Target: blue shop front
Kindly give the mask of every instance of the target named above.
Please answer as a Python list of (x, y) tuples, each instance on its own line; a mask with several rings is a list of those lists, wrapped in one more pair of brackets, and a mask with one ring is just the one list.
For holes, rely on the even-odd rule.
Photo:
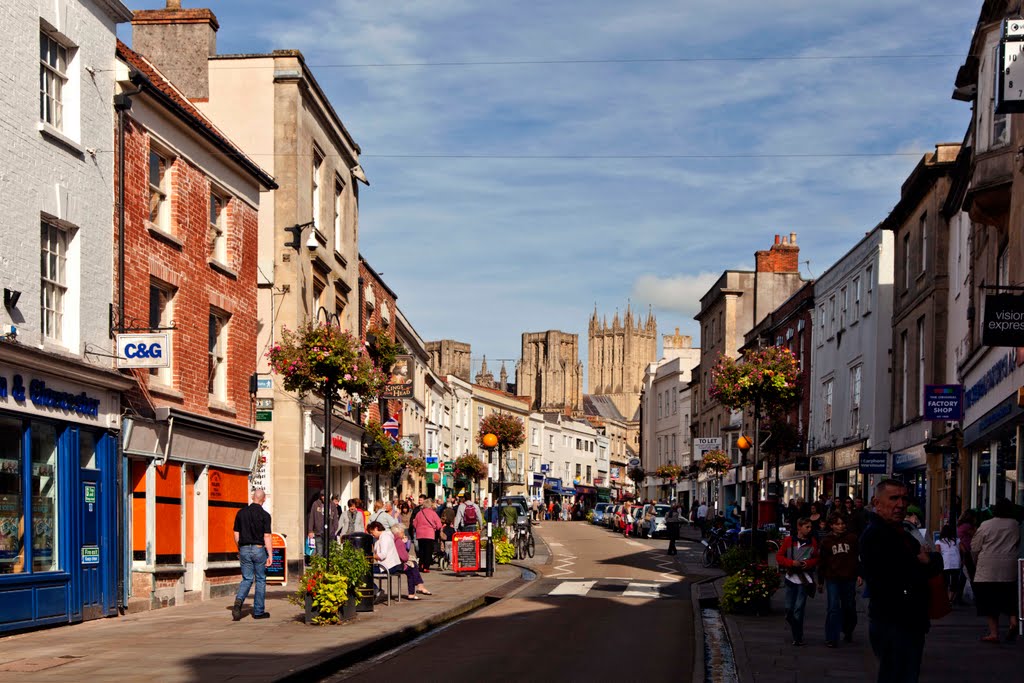
[(5, 343), (0, 344), (0, 632), (29, 629), (39, 626), (73, 622), (117, 614), (119, 564), (117, 470), (117, 431), (120, 425), (120, 392), (131, 386), (130, 380), (112, 371), (17, 344)]

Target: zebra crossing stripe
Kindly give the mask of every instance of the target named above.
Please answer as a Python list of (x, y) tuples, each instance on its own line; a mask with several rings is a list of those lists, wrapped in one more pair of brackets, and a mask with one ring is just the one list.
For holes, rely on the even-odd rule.
[(556, 596), (564, 596), (568, 595), (579, 596), (585, 596), (597, 582), (595, 581), (564, 581), (549, 592), (549, 595)]
[(630, 582), (621, 596), (624, 598), (659, 598), (661, 595), (658, 584), (646, 583)]

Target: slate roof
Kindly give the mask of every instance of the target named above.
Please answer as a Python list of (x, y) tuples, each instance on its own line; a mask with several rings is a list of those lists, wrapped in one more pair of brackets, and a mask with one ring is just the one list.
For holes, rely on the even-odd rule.
[(621, 421), (626, 421), (609, 396), (584, 394), (583, 399), (584, 414), (594, 416)]

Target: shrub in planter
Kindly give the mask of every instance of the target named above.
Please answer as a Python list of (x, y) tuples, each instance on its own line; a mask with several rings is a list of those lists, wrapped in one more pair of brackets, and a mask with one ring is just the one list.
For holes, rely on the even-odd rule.
[(721, 562), (721, 567), (726, 574), (731, 576), (748, 567), (757, 564), (757, 561), (754, 553), (750, 548), (734, 547), (728, 550), (722, 555)]
[(297, 605), (306, 607), (312, 614), (311, 623), (319, 625), (336, 624), (341, 621), (340, 613), (345, 605), (354, 599), (356, 590), (362, 585), (369, 570), (369, 561), (362, 552), (351, 544), (332, 542), (330, 546), (329, 558), (317, 555), (312, 557), (308, 566), (300, 580), (296, 592), (289, 596), (289, 601)]
[(515, 549), (512, 543), (505, 539), (495, 539), (495, 559), (497, 564), (506, 564), (511, 562), (515, 557)]
[(769, 611), (771, 597), (780, 585), (780, 575), (778, 570), (766, 564), (756, 564), (748, 567), (725, 579), (720, 604), (721, 610), (731, 613), (740, 613), (763, 614)]

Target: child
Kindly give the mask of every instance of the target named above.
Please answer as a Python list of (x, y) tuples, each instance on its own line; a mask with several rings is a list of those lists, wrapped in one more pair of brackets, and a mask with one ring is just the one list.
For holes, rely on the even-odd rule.
[(857, 622), (856, 609), (856, 586), (864, 583), (858, 576), (858, 537), (848, 528), (845, 516), (834, 512), (828, 518), (832, 530), (821, 542), (819, 569), (819, 586), (824, 585), (827, 598), (827, 614), (825, 628), (826, 645), (831, 648), (836, 648), (841, 628), (845, 642), (852, 642), (852, 634)]
[(813, 594), (815, 587), (812, 570), (818, 563), (818, 546), (812, 535), (812, 524), (809, 518), (803, 517), (797, 520), (795, 534), (784, 539), (776, 558), (778, 566), (785, 572), (785, 597), (786, 619), (791, 628), (794, 646), (803, 646), (803, 630), (804, 610), (808, 593)]

